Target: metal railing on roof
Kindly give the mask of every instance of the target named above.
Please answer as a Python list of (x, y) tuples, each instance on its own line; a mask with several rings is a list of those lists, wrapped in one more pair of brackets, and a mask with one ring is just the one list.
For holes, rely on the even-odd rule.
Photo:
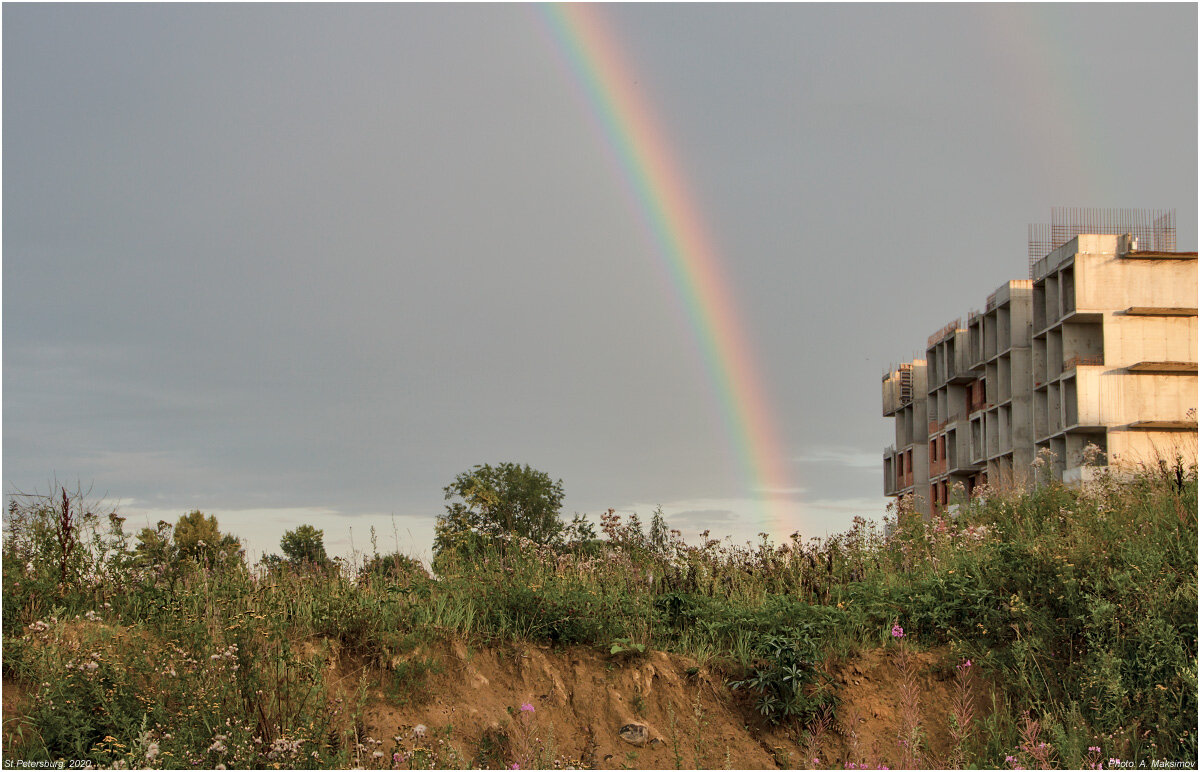
[(1054, 207), (1051, 213), (1051, 223), (1029, 224), (1028, 251), (1030, 278), (1035, 280), (1035, 265), (1052, 252), (1078, 236), (1086, 234), (1131, 235), (1143, 251), (1175, 252), (1176, 248), (1176, 210), (1070, 208)]

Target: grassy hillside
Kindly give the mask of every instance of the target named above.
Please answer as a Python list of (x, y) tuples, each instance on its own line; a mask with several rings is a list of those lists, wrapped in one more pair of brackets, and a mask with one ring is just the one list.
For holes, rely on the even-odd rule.
[[(161, 563), (145, 549), (136, 553), (118, 515), (89, 515), (79, 499), (12, 501), (6, 519), (3, 570), (4, 757), (11, 759), (89, 759), (98, 765), (138, 767), (250, 767), (621, 766), (627, 759), (546, 750), (547, 731), (566, 749), (573, 727), (542, 726), (533, 744), (528, 711), (515, 701), (487, 726), (423, 726), (395, 736), (372, 737), (372, 709), (421, 705), (454, 688), (437, 653), (459, 645), (497, 657), (529, 645), (560, 652), (593, 650), (609, 671), (642, 666), (653, 652), (669, 652), (683, 677), (702, 676), (731, 693), (749, 736), (790, 738), (793, 747), (816, 753), (776, 754), (770, 763), (798, 766), (1106, 767), (1157, 759), (1196, 762), (1197, 500), (1193, 474), (1147, 474), (1124, 480), (1105, 477), (1076, 490), (1048, 482), (1031, 491), (992, 491), (960, 506), (957, 517), (924, 522), (902, 511), (890, 536), (865, 521), (836, 538), (740, 546), (717, 540), (688, 545), (675, 533), (647, 533), (610, 513), (602, 523), (603, 537), (554, 548), (494, 539), (445, 553), (436, 578), (402, 555), (370, 555), (359, 567), (298, 568), (284, 561), (250, 570), (234, 549), (172, 554)], [(889, 671), (889, 693), (868, 696), (847, 663), (873, 661)], [(867, 748), (857, 727), (883, 720), (868, 701), (891, 705), (886, 740)], [(678, 754), (666, 766), (723, 766), (725, 759)]]

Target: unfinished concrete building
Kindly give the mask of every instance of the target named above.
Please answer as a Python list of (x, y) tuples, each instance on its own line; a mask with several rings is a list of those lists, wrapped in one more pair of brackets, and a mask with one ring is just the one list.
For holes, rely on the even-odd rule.
[(1029, 280), (1011, 280), (988, 296), (984, 312), (971, 312), (968, 323), (972, 371), (977, 378), (972, 382), (967, 411), (970, 422), (972, 460), (985, 465), (976, 482), (995, 481), (1007, 483), (1029, 470), (1034, 458), (1031, 369), (1033, 316), (1032, 312), (1033, 282)]
[(895, 418), (895, 443), (884, 450), (884, 491), (886, 496), (905, 496), (915, 502), (924, 500), (923, 494), (929, 483), (926, 364), (924, 360), (915, 360), (890, 369), (883, 378), (883, 415)]
[(928, 388), (927, 399), (929, 446), (929, 478), (928, 499), (933, 508), (947, 504), (956, 483), (961, 483), (966, 491), (973, 488), (984, 465), (971, 459), (968, 417), (968, 386), (978, 378), (971, 367), (967, 331), (957, 319), (928, 338), (926, 351)]
[(896, 443), (884, 451), (884, 495), (911, 497), (912, 507), (926, 515), (953, 503), (958, 483), (964, 496), (981, 484), (1020, 485), (1033, 479), (1033, 464), (1040, 451), (1048, 451), (1053, 476), (1068, 483), (1086, 479), (1106, 465), (1129, 469), (1174, 462), (1197, 463), (1197, 253), (1175, 251), (1174, 213), (1121, 210), (1054, 210), (1051, 225), (1030, 227), (1030, 279), (1008, 281), (988, 297), (983, 311), (970, 311), (965, 328), (958, 319), (928, 337), (924, 358), (889, 369), (883, 380), (883, 414), (896, 419)]

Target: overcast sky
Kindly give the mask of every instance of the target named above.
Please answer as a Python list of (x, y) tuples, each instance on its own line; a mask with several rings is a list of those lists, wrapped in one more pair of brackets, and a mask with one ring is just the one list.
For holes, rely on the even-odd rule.
[(324, 528), (331, 552), (365, 547), (369, 525), (381, 528), (381, 546), (427, 557), (444, 485), (476, 463), (525, 462), (564, 481), (567, 513), (664, 509), (675, 527), (753, 540), (756, 533), (822, 535), (883, 514), (881, 453), (893, 430), (880, 415), (880, 375), (889, 363), (913, 357), (933, 330), (976, 307), (1004, 280), (1027, 277), (1027, 224), (1048, 221), (1051, 206), (1177, 208), (1179, 249), (1197, 249), (1197, 7), (1180, 5), (606, 5), (600, 10), (638, 91), (650, 106), (710, 235), (759, 367), (795, 496), (787, 524), (759, 521), (698, 348), (628, 182), (613, 161), (595, 114), (541, 11), (518, 5), (3, 5), (3, 474), (6, 490), (47, 490), (51, 478), (108, 495), (137, 526), (202, 508), (261, 554), (302, 521)]

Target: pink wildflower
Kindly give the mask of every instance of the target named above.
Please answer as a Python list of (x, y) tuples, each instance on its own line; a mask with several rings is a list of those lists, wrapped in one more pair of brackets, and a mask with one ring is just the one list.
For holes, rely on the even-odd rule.
[(523, 712), (534, 712), (535, 710), (534, 706), (530, 703), (523, 703), (519, 709)]
[(899, 639), (903, 638), (905, 634), (903, 628), (897, 624), (892, 627), (891, 633), (892, 637)]

